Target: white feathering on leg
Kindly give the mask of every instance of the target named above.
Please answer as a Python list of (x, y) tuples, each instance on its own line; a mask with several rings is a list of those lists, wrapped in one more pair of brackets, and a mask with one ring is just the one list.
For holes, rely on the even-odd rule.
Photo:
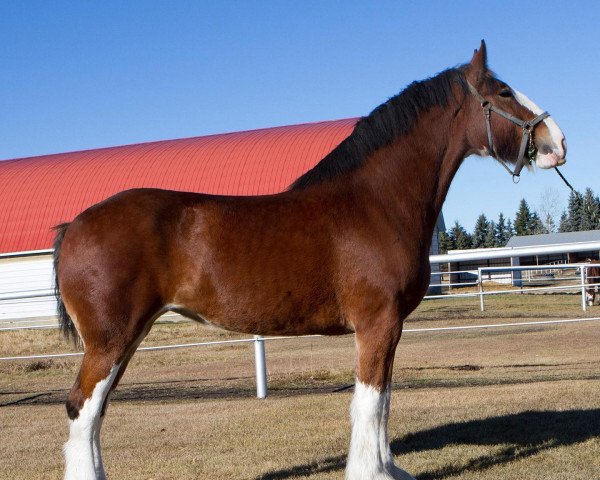
[[(70, 430), (69, 439), (64, 446), (64, 450), (66, 466), (64, 480), (99, 480), (104, 471), (102, 464), (98, 442), (94, 447), (94, 438), (99, 436), (100, 416), (103, 404), (119, 370), (119, 365), (114, 365), (107, 377), (96, 384), (90, 398), (86, 399), (76, 419), (69, 421)], [(94, 449), (99, 460), (95, 461), (94, 454)]]
[(357, 380), (355, 387), (355, 392), (351, 407), (352, 435), (345, 476), (346, 480), (414, 480), (414, 478), (394, 464), (387, 436), (387, 421), (389, 413), (389, 403), (391, 392), (391, 386), (382, 392)]
[(384, 471), (379, 450), (379, 427), (383, 401), (383, 394), (372, 387), (356, 381), (354, 395), (351, 406), (351, 418), (352, 428), (351, 441), (346, 470), (346, 480), (357, 480), (369, 478), (378, 478)]

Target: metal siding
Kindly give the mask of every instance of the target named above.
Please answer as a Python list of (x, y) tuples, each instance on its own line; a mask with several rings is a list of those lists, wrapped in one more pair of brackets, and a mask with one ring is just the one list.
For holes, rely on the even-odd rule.
[[(33, 293), (53, 288), (52, 256), (48, 255), (42, 256), (0, 259), (0, 294), (22, 294)], [(13, 300), (0, 300), (0, 326), (7, 326), (6, 320), (52, 316), (56, 314), (56, 303), (53, 297), (34, 298)]]
[(518, 236), (511, 237), (507, 244), (507, 247), (523, 247), (562, 244), (585, 242), (600, 241), (600, 230), (590, 230), (586, 231), (569, 232), (545, 234)]

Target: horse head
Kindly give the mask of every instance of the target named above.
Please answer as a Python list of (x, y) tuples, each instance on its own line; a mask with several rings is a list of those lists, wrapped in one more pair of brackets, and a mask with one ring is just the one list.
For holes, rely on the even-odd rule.
[(471, 122), (467, 133), (469, 145), (473, 148), (472, 152), (481, 155), (489, 155), (501, 161), (515, 165), (514, 175), (518, 176), (522, 167), (534, 164), (541, 168), (546, 169), (562, 165), (566, 160), (566, 142), (562, 131), (551, 117), (526, 96), (499, 79), (488, 69), (486, 45), (482, 39), (480, 48), (476, 50), (470, 62), (462, 67), (464, 72), (471, 95), (466, 95), (472, 99), (468, 104)]

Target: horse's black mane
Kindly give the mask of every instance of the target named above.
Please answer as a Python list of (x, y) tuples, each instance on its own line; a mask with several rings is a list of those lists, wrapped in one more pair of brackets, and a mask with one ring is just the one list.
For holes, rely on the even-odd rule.
[(408, 134), (418, 119), (421, 113), (435, 106), (447, 106), (449, 98), (453, 96), (452, 87), (458, 84), (465, 94), (468, 90), (462, 67), (446, 70), (431, 78), (421, 81), (416, 81), (412, 83), (403, 91), (375, 109), (367, 116), (360, 119), (357, 123), (352, 133), (314, 167), (299, 178), (291, 185), (290, 189), (299, 189), (331, 179), (341, 174), (354, 170), (363, 164), (368, 155), (389, 144), (400, 135)]

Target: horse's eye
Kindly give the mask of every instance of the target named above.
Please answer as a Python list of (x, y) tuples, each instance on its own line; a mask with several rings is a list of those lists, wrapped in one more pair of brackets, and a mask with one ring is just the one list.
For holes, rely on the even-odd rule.
[(501, 90), (498, 95), (505, 98), (509, 98), (513, 96), (512, 92), (510, 89), (506, 88), (502, 90)]

